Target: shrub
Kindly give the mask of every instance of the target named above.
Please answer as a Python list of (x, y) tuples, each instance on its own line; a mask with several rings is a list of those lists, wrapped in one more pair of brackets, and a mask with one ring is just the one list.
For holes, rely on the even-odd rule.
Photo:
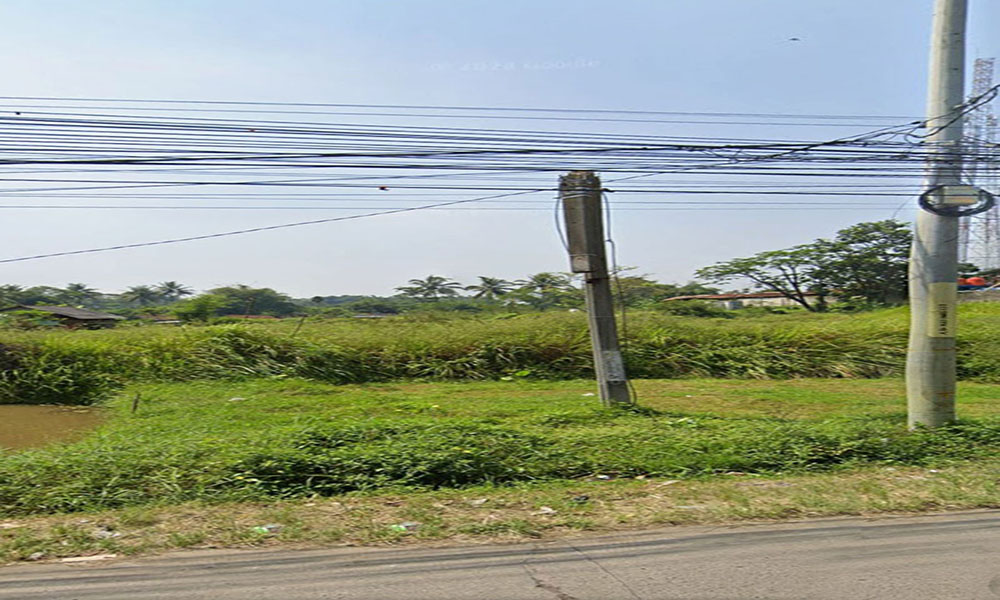
[(733, 311), (727, 310), (709, 302), (694, 300), (686, 300), (684, 301), (664, 301), (658, 305), (658, 309), (663, 313), (680, 316), (722, 318), (734, 318)]
[(900, 419), (834, 419), (817, 422), (754, 418), (735, 419), (661, 414), (651, 411), (596, 410), (553, 414), (501, 426), (486, 419), (390, 418), (299, 424), (276, 432), (244, 431), (215, 438), (210, 422), (200, 431), (157, 427), (155, 423), (135, 422), (133, 428), (99, 435), (69, 447), (46, 448), (4, 456), (0, 464), (0, 515), (99, 509), (188, 500), (219, 501), (329, 495), (391, 487), (422, 489), (580, 478), (591, 475), (693, 477), (732, 472), (769, 474), (812, 472), (872, 464), (927, 465), (994, 456), (1000, 440), (1000, 419), (964, 422), (934, 430), (907, 431)]

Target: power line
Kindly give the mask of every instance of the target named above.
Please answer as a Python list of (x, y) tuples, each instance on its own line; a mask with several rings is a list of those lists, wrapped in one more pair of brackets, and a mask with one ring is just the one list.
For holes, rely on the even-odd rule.
[(171, 104), (225, 106), (279, 106), (386, 109), (469, 111), (524, 112), (614, 114), (631, 114), (685, 116), (753, 117), (789, 119), (794, 118), (837, 119), (878, 119), (895, 120), (912, 119), (912, 116), (870, 115), (795, 114), (781, 113), (754, 113), (687, 111), (659, 111), (624, 109), (583, 109), (528, 107), (496, 107), (441, 105), (367, 104), (249, 101), (220, 101), (165, 99), (140, 99), (28, 96), (0, 96), (0, 100), (25, 101), (53, 101), (123, 103), (144, 104)]
[(251, 233), (326, 223), (351, 220), (430, 209), (509, 196), (523, 195), (544, 190), (531, 190), (498, 195), (419, 206), (385, 210), (363, 214), (329, 218), (258, 227), (239, 230), (164, 240), (128, 244), (80, 250), (59, 252), (12, 258), (0, 259), (0, 263), (10, 263), (64, 256), (87, 254), (126, 249), (155, 246), (240, 235)]

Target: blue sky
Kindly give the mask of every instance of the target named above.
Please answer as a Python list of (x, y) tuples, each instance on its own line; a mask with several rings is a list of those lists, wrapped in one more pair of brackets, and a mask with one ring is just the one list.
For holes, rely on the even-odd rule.
[[(676, 111), (919, 116), (923, 113), (931, 0), (758, 0), (480, 1), (341, 1), (173, 0), (91, 1), (7, 0), (0, 5), (3, 94), (31, 96), (622, 109)], [(177, 280), (200, 289), (237, 282), (271, 287), (297, 295), (387, 293), (410, 278), (435, 273), (471, 283), (478, 274), (511, 278), (567, 267), (550, 212), (426, 211), (170, 246), (0, 265), (0, 282), (57, 285), (79, 280), (109, 292), (140, 283)], [(913, 215), (909, 208), (859, 211), (734, 211), (620, 212), (613, 221), (622, 261), (665, 281), (686, 281), (694, 269), (719, 260), (813, 240), (859, 221)], [(7, 210), (0, 212), (0, 258), (185, 236), (315, 218), (317, 212), (200, 212)], [(824, 139), (862, 132), (869, 128), (549, 123), (506, 121), (487, 126), (643, 133)], [(996, 36), (998, 7), (987, 0), (972, 0), (968, 57), (1000, 55)], [(477, 126), (481, 122), (451, 120), (448, 125)]]

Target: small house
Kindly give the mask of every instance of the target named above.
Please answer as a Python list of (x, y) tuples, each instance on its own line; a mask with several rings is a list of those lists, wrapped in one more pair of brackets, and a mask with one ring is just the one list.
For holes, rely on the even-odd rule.
[(64, 306), (42, 306), (16, 305), (16, 306), (0, 309), (0, 313), (19, 311), (32, 311), (46, 315), (53, 321), (67, 328), (74, 329), (95, 329), (113, 327), (118, 321), (125, 320), (123, 316)]

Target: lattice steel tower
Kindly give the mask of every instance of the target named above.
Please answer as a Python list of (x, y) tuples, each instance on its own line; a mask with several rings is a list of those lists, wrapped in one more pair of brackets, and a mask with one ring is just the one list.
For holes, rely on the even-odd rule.
[[(993, 113), (992, 103), (988, 103), (967, 114), (965, 120), (963, 149), (968, 157), (964, 160), (966, 180), (997, 195), (1000, 178), (996, 163), (1000, 156), (996, 148), (997, 128), (997, 118)], [(960, 231), (959, 260), (977, 265), (980, 269), (987, 270), (1000, 268), (1000, 204), (983, 214), (961, 218)], [(995, 58), (981, 58), (975, 60), (973, 83), (970, 97), (976, 97), (986, 93), (993, 86)]]

